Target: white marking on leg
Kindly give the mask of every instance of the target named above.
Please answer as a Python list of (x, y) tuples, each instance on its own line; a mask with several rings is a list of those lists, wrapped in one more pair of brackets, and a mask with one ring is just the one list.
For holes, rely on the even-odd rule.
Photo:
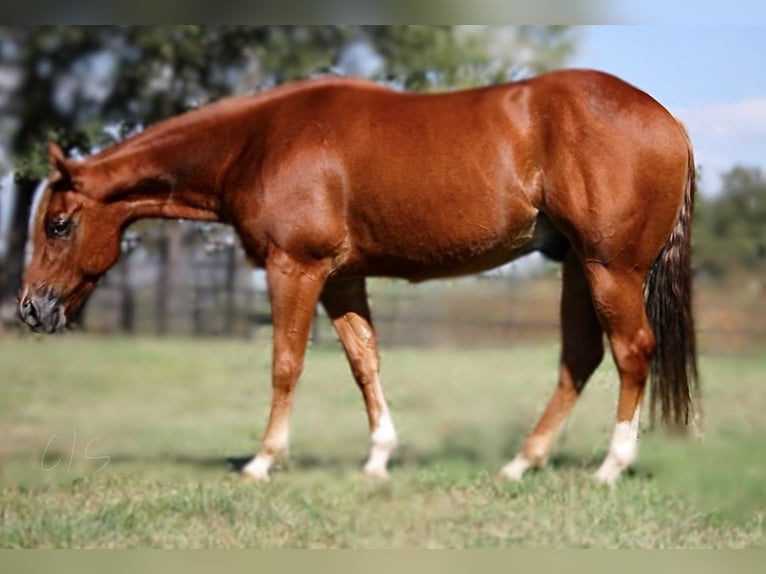
[(595, 475), (596, 479), (604, 484), (613, 485), (623, 471), (635, 461), (637, 454), (637, 448), (640, 412), (640, 407), (637, 407), (632, 420), (618, 422), (615, 427), (608, 454)]
[[(543, 433), (533, 434), (527, 441), (522, 449), (513, 460), (504, 466), (499, 473), (500, 477), (516, 481), (520, 480), (528, 469), (534, 467), (541, 467), (546, 464), (554, 441), (563, 423), (562, 421), (554, 430)], [(528, 456), (524, 454), (526, 452)]]
[(289, 427), (283, 425), (273, 431), (270, 436), (264, 438), (262, 447), (258, 453), (240, 472), (247, 477), (257, 481), (269, 481), (269, 472), (277, 456), (285, 456), (287, 452), (289, 441)]
[(364, 467), (364, 473), (371, 476), (384, 478), (388, 476), (387, 465), (391, 454), (395, 448), (397, 443), (397, 435), (391, 418), (385, 403), (377, 426), (371, 434), (371, 447), (368, 459)]
[(500, 470), (499, 475), (503, 478), (515, 481), (518, 481), (522, 479), (524, 473), (534, 464), (520, 453)]
[(248, 478), (261, 482), (265, 482), (269, 480), (269, 470), (273, 462), (273, 456), (264, 453), (260, 453), (255, 457), (242, 469), (241, 473)]

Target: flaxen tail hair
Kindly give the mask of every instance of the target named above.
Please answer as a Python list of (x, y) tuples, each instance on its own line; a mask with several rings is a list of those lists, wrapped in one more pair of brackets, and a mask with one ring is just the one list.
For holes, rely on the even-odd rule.
[(685, 136), (688, 148), (688, 172), (683, 202), (678, 218), (670, 236), (651, 268), (645, 283), (646, 312), (656, 338), (656, 348), (651, 368), (651, 421), (655, 422), (658, 406), (662, 423), (685, 427), (692, 415), (699, 390), (695, 335), (692, 304), (691, 247), (691, 232), (695, 190), (695, 167), (693, 153), (688, 134), (679, 121)]

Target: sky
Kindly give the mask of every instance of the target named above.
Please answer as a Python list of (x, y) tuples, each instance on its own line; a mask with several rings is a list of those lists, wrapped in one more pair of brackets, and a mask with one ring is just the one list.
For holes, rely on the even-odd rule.
[(726, 2), (710, 0), (592, 0), (595, 4), (603, 7), (609, 21), (617, 23), (646, 24), (719, 25), (741, 25), (766, 24), (766, 4), (761, 0), (726, 0)]
[(690, 133), (695, 150), (697, 164), (703, 166), (701, 188), (704, 193), (714, 195), (720, 190), (720, 173), (738, 163), (766, 168), (766, 25), (662, 25), (658, 26), (586, 26), (582, 30), (577, 54), (571, 63), (571, 67), (586, 67), (600, 69), (617, 75), (652, 95), (685, 123)]

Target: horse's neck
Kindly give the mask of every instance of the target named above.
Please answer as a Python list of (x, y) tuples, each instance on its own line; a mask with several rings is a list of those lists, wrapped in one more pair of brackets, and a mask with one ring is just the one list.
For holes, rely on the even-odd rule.
[(94, 187), (101, 186), (107, 201), (124, 205), (131, 218), (158, 217), (214, 221), (219, 219), (220, 199), (220, 190), (215, 182), (218, 176), (214, 171), (217, 162), (198, 160), (184, 153), (183, 142), (173, 140), (153, 142), (138, 140), (134, 142), (128, 141), (113, 152), (94, 159), (90, 166), (95, 179)]

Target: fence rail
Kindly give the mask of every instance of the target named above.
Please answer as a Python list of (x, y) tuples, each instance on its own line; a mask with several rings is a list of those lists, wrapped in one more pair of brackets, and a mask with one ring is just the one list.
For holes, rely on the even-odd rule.
[[(88, 303), (81, 319), (82, 328), (95, 333), (122, 332), (141, 334), (167, 334), (200, 336), (271, 337), (271, 319), (264, 272), (253, 270), (235, 239), (227, 234), (212, 241), (194, 229), (168, 226), (149, 241), (129, 243), (119, 263), (106, 275)], [(533, 340), (554, 340), (558, 339), (560, 281), (559, 272), (554, 267), (529, 279), (497, 274), (413, 286), (401, 281), (374, 279), (369, 281), (370, 301), (379, 341), (382, 346), (417, 346), (447, 344), (466, 346), (500, 345)], [(731, 296), (732, 288), (697, 280), (696, 306), (698, 332), (702, 350), (714, 351), (734, 347), (763, 345), (766, 341), (766, 303), (762, 277), (736, 282), (736, 297)], [(320, 307), (312, 332), (313, 344), (335, 344), (337, 337)]]

